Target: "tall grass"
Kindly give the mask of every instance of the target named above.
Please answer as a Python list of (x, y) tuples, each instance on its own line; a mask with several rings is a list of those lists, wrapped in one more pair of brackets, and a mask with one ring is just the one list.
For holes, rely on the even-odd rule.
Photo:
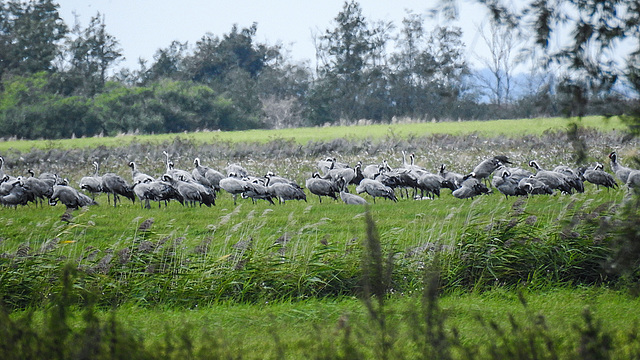
[[(6, 238), (0, 245), (0, 294), (12, 308), (45, 305), (54, 289), (55, 280), (65, 263), (72, 262), (78, 271), (72, 296), (77, 304), (85, 301), (87, 294), (96, 291), (102, 295), (95, 301), (98, 306), (111, 307), (130, 302), (146, 306), (165, 305), (190, 308), (228, 301), (259, 303), (357, 295), (363, 291), (378, 294), (377, 289), (362, 289), (359, 280), (363, 267), (390, 288), (393, 293), (408, 294), (421, 292), (423, 269), (436, 265), (441, 271), (441, 292), (483, 291), (497, 287), (546, 289), (558, 286), (617, 284), (618, 275), (604, 271), (603, 265), (610, 256), (611, 230), (601, 230), (601, 224), (614, 217), (621, 193), (604, 193), (595, 198), (592, 193), (525, 199), (505, 199), (493, 194), (466, 203), (450, 197), (425, 201), (403, 200), (399, 203), (383, 202), (370, 207), (369, 214), (377, 218), (376, 230), (382, 240), (379, 249), (361, 247), (360, 242), (370, 237), (360, 224), (366, 216), (362, 209), (337, 203), (291, 203), (274, 207), (266, 204), (230, 206), (231, 198), (221, 202), (220, 209), (192, 209), (173, 204), (169, 207), (141, 213), (136, 205), (92, 208), (76, 212), (70, 222), (51, 219), (57, 209), (45, 208), (27, 214), (17, 210), (6, 210), (16, 216), (4, 220)], [(395, 266), (373, 271), (359, 261), (362, 251), (391, 254)], [(154, 219), (149, 227), (140, 228), (150, 218)], [(31, 234), (25, 243), (23, 234)]]
[(626, 327), (621, 331), (612, 331), (588, 310), (584, 311), (580, 322), (573, 325), (573, 333), (560, 336), (550, 326), (545, 315), (531, 311), (525, 295), (518, 293), (524, 311), (524, 315), (504, 314), (500, 320), (479, 314), (475, 320), (486, 333), (486, 341), (479, 343), (466, 341), (467, 335), (451, 324), (447, 312), (440, 306), (440, 295), (442, 283), (436, 262), (423, 272), (421, 296), (408, 298), (404, 306), (399, 309), (389, 304), (393, 290), (391, 275), (395, 266), (393, 253), (386, 253), (371, 215), (367, 213), (365, 217), (367, 235), (361, 245), (362, 251), (359, 260), (362, 271), (358, 281), (362, 289), (360, 296), (365, 318), (343, 313), (336, 322), (312, 327), (295, 341), (285, 341), (281, 334), (286, 334), (286, 327), (271, 327), (269, 341), (262, 341), (259, 349), (238, 348), (232, 339), (225, 336), (223, 328), (216, 334), (192, 329), (187, 326), (166, 332), (161, 338), (147, 339), (138, 335), (118, 319), (115, 311), (107, 318), (96, 316), (93, 301), (101, 295), (90, 291), (85, 300), (84, 314), (79, 322), (72, 319), (73, 290), (81, 276), (72, 262), (62, 268), (43, 320), (35, 320), (32, 312), (28, 311), (11, 317), (6, 306), (0, 307), (0, 349), (5, 359), (43, 358), (62, 359), (113, 359), (117, 358), (146, 359), (272, 358), (277, 359), (295, 358), (326, 359), (402, 359), (425, 358), (450, 359), (544, 359), (570, 358), (591, 359), (616, 358), (633, 358), (640, 355), (640, 342), (634, 326)]

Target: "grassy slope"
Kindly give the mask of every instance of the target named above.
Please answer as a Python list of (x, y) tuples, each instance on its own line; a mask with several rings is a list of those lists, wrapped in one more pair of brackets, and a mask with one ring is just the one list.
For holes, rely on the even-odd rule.
[[(395, 124), (386, 124), (362, 126), (341, 126), (318, 128), (302, 128), (278, 130), (254, 130), (230, 132), (206, 132), (179, 134), (141, 135), (124, 135), (116, 137), (104, 138), (98, 137), (90, 138), (46, 141), (40, 140), (23, 140), (0, 142), (0, 154), (12, 150), (24, 152), (34, 148), (46, 149), (55, 148), (90, 148), (103, 145), (108, 147), (125, 145), (133, 141), (159, 143), (172, 140), (177, 137), (202, 142), (214, 141), (219, 142), (265, 142), (276, 139), (292, 139), (300, 144), (304, 144), (310, 141), (325, 141), (337, 138), (361, 139), (366, 138), (376, 139), (393, 134), (404, 137), (411, 135), (442, 134), (461, 135), (475, 133), (482, 135), (498, 135), (519, 136), (524, 134), (539, 135), (547, 131), (565, 130), (569, 120), (562, 118), (537, 118), (531, 119), (483, 121)], [(618, 118), (613, 118), (603, 122), (601, 117), (592, 116), (583, 118), (578, 122), (586, 127), (596, 128), (602, 131), (620, 130), (623, 126)]]

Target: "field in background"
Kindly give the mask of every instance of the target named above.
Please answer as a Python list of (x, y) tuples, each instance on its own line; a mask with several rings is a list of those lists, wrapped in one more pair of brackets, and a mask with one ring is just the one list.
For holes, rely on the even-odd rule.
[[(370, 320), (361, 302), (354, 300), (359, 293), (362, 244), (367, 235), (363, 209), (307, 195), (309, 201), (272, 205), (241, 200), (235, 207), (229, 194), (221, 193), (214, 208), (185, 208), (176, 203), (145, 210), (127, 201), (116, 208), (108, 205), (104, 195), (98, 197), (99, 206), (75, 211), (70, 222), (61, 221), (63, 206), (0, 208), (0, 263), (5, 267), (0, 277), (0, 295), (14, 309), (43, 308), (61, 291), (58, 281), (65, 260), (78, 264), (72, 303), (83, 304), (95, 290), (100, 293), (94, 301), (102, 308), (119, 307), (115, 314), (149, 344), (163, 343), (165, 334), (185, 329), (179, 333), (192, 334), (198, 347), (210, 334), (223, 343), (221, 348), (253, 358), (278, 358), (278, 351), (290, 351), (291, 357), (311, 356), (315, 346), (332, 343), (336, 334), (344, 336), (345, 315), (356, 330), (354, 345), (365, 349), (378, 340), (368, 337)], [(395, 253), (393, 291), (388, 308), (391, 323), (410, 338), (413, 330), (406, 326), (424, 288), (424, 268), (442, 249), (441, 302), (449, 330), (456, 326), (466, 344), (481, 344), (496, 336), (477, 316), (509, 328), (508, 314), (535, 328), (538, 311), (547, 317), (553, 338), (567, 351), (580, 336), (570, 330), (585, 324), (580, 309), (589, 305), (618, 344), (623, 344), (639, 319), (625, 312), (637, 302), (623, 292), (608, 290), (606, 280), (597, 278), (607, 250), (595, 232), (623, 201), (625, 190), (604, 190), (587, 183), (585, 193), (508, 199), (496, 192), (473, 200), (455, 200), (447, 189), (434, 200), (402, 199), (397, 203), (380, 199), (369, 208), (379, 232), (383, 253)], [(169, 150), (179, 167), (191, 170), (193, 157), (200, 156), (206, 165), (222, 169), (228, 161), (240, 163), (253, 173), (262, 175), (269, 169), (303, 183), (320, 159), (333, 155), (346, 162), (378, 163), (386, 158), (394, 168), (401, 165), (401, 151), (415, 152), (418, 164), (434, 171), (442, 162), (455, 171), (467, 172), (480, 160), (494, 154), (506, 154), (522, 167), (534, 157), (546, 167), (573, 163), (574, 149), (562, 131), (568, 124), (563, 118), (509, 122), (437, 123), (193, 134), (146, 137), (99, 138), (62, 141), (0, 143), (0, 148), (23, 149), (7, 173), (22, 172), (29, 165), (41, 172), (53, 166), (73, 183), (90, 171), (89, 162), (99, 157), (106, 171), (114, 171), (130, 179), (126, 160), (135, 160), (154, 177), (163, 172), (163, 150)], [(614, 148), (627, 157), (637, 151), (637, 142), (623, 142), (620, 133), (608, 131), (620, 124), (588, 118), (599, 130), (585, 130), (581, 135), (588, 147), (588, 162), (606, 162), (606, 154)], [(532, 301), (527, 311), (517, 300), (518, 290)], [(139, 228), (146, 219), (154, 219), (148, 231)], [(75, 310), (75, 323), (82, 323), (79, 310)], [(100, 142), (111, 149), (93, 149)], [(18, 319), (24, 312), (15, 310), (12, 316)], [(537, 122), (552, 122), (543, 129)]]
[(539, 135), (549, 131), (565, 131), (570, 121), (575, 121), (585, 127), (606, 132), (625, 129), (618, 117), (605, 120), (597, 115), (579, 119), (551, 118), (481, 121), (404, 123), (390, 124), (319, 127), (275, 130), (256, 130), (225, 132), (205, 132), (178, 134), (140, 135), (123, 135), (115, 137), (101, 137), (61, 140), (17, 140), (0, 142), (0, 154), (10, 150), (24, 152), (34, 148), (41, 149), (59, 148), (64, 149), (104, 146), (111, 147), (125, 146), (132, 142), (151, 143), (160, 143), (176, 139), (183, 139), (198, 142), (256, 142), (263, 143), (277, 139), (292, 140), (299, 144), (343, 138), (355, 140), (368, 139), (377, 139), (387, 136), (425, 136), (433, 134), (447, 134), (457, 136), (475, 133), (481, 136), (502, 136)]

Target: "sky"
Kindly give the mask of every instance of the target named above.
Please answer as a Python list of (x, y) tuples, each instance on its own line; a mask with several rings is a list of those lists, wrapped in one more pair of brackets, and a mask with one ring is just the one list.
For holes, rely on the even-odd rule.
[[(60, 14), (68, 26), (72, 27), (77, 19), (83, 29), (89, 24), (89, 20), (99, 12), (104, 16), (107, 31), (119, 41), (125, 60), (116, 66), (139, 69), (138, 59), (142, 58), (151, 63), (156, 50), (168, 47), (172, 41), (187, 42), (191, 47), (208, 32), (218, 36), (229, 33), (235, 23), (240, 29), (257, 23), (256, 41), (268, 45), (282, 44), (289, 51), (290, 59), (296, 62), (309, 61), (314, 66), (315, 52), (312, 34), (321, 34), (327, 29), (335, 28), (333, 20), (343, 8), (344, 0), (196, 0), (58, 0)], [(392, 21), (399, 29), (408, 9), (417, 14), (426, 14), (440, 0), (359, 0), (363, 13), (368, 22)], [(467, 58), (472, 64), (477, 57), (487, 56), (483, 41), (477, 34), (478, 25), (486, 22), (486, 10), (472, 2), (460, 0), (460, 21), (452, 24), (461, 27), (468, 54)], [(448, 25), (444, 20), (426, 19), (425, 28), (430, 31), (438, 25)]]

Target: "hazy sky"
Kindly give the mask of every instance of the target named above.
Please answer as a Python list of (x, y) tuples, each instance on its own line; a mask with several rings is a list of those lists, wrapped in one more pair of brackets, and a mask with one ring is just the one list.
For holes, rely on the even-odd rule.
[[(138, 57), (151, 61), (156, 50), (167, 47), (174, 40), (187, 43), (191, 46), (208, 32), (218, 36), (229, 33), (233, 24), (248, 28), (253, 22), (257, 23), (256, 41), (273, 45), (280, 42), (289, 50), (292, 59), (298, 61), (309, 60), (314, 62), (315, 50), (312, 40), (312, 33), (320, 34), (329, 28), (334, 28), (333, 20), (342, 9), (345, 0), (238, 0), (234, 1), (206, 0), (58, 0), (60, 13), (67, 25), (73, 26), (75, 12), (82, 28), (87, 26), (90, 18), (98, 12), (104, 15), (107, 31), (119, 41), (126, 60), (118, 66), (138, 69)], [(426, 14), (439, 0), (424, 1), (412, 0), (360, 0), (364, 15), (369, 22), (382, 20), (391, 21), (399, 28), (408, 8), (417, 14)], [(482, 54), (484, 45), (476, 33), (477, 24), (484, 23), (487, 11), (469, 1), (460, 0), (461, 21), (453, 24), (463, 28), (465, 44), (469, 53), (468, 60), (473, 61), (473, 53)], [(427, 19), (425, 26), (427, 30), (446, 23)]]

